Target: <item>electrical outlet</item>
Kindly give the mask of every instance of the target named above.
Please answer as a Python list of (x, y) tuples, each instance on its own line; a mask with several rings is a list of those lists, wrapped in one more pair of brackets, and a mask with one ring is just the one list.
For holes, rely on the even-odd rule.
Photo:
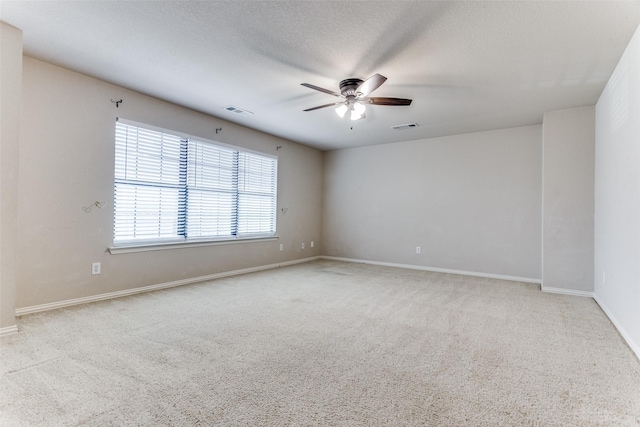
[(93, 262), (92, 265), (91, 274), (93, 275), (97, 275), (101, 274), (101, 263), (99, 262)]
[(279, 245), (279, 250), (282, 251), (284, 250), (284, 245), (282, 244)]
[(305, 249), (305, 244), (304, 241), (301, 245), (301, 249)]
[(416, 254), (421, 254), (421, 248), (422, 247), (418, 246), (416, 248)]
[(314, 241), (311, 241), (310, 243), (310, 247), (313, 248), (314, 248)]

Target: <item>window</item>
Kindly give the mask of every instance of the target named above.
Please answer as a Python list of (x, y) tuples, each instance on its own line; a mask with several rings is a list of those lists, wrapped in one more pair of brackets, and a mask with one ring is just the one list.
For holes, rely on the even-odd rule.
[(207, 141), (178, 136), (167, 131), (118, 119), (115, 134), (114, 223), (114, 244), (159, 243), (204, 239), (209, 240), (226, 240), (242, 238), (275, 236), (276, 219), (276, 196), (277, 158)]

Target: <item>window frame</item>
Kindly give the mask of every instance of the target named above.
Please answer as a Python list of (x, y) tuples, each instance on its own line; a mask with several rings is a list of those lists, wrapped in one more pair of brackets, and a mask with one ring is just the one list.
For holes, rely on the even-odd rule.
[[(274, 240), (278, 239), (277, 232), (278, 176), (278, 156), (257, 151), (179, 132), (118, 117), (114, 126), (114, 164), (113, 187), (114, 206), (113, 213), (112, 246), (107, 249), (111, 254), (177, 248), (191, 246), (204, 246)], [(178, 217), (182, 217), (176, 225), (175, 235), (170, 237), (137, 238), (129, 239), (116, 239), (117, 218), (116, 199), (116, 190), (118, 185), (132, 184), (125, 178), (118, 178), (117, 173), (117, 136), (118, 123), (125, 125), (178, 137), (184, 146), (184, 152), (181, 147), (180, 174), (181, 175), (178, 193), (179, 200), (176, 208)], [(236, 219), (232, 234), (216, 236), (211, 235), (188, 237), (188, 213), (187, 206), (190, 187), (185, 177), (191, 173), (188, 151), (191, 143), (208, 145), (224, 150), (232, 150), (236, 158), (243, 155), (256, 156), (273, 162), (267, 164), (272, 171), (263, 176), (269, 176), (272, 192), (265, 193), (272, 199), (272, 208), (267, 209), (268, 215), (267, 221), (272, 225), (273, 231), (265, 232), (243, 233), (239, 232), (240, 202), (237, 196), (233, 207)], [(235, 162), (233, 173), (237, 175), (239, 171), (239, 163)], [(238, 179), (235, 179), (236, 194), (240, 193)], [(154, 188), (160, 188), (164, 185), (149, 185)], [(193, 192), (197, 187), (191, 186)]]

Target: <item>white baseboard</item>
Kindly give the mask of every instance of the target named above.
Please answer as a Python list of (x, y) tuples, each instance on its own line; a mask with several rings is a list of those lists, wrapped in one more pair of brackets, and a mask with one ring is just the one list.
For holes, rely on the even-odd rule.
[(471, 271), (447, 269), (414, 265), (393, 263), (374, 261), (328, 256), (321, 256), (320, 258), (322, 259), (347, 262), (358, 263), (408, 269), (427, 271), (453, 274), (476, 277), (488, 278), (528, 283), (541, 284), (541, 280), (533, 278), (512, 276), (475, 272)]
[(606, 305), (599, 299), (597, 295), (594, 295), (594, 299), (603, 311), (613, 324), (623, 338), (637, 357), (640, 360), (640, 343), (635, 342), (631, 336), (617, 319), (612, 313)]
[(119, 291), (106, 293), (56, 302), (27, 307), (19, 308), (15, 310), (15, 315), (19, 316), (56, 309), (82, 304), (94, 302), (126, 296), (147, 292), (190, 284), (244, 274), (282, 267), (296, 264), (308, 262), (320, 259), (320, 256), (307, 258), (271, 264), (224, 272), (175, 281), (141, 287)]
[(588, 291), (584, 291), (576, 290), (561, 288), (547, 287), (542, 284), (541, 289), (544, 292), (551, 293), (568, 295), (594, 298), (595, 295), (594, 292)]
[(0, 328), (0, 336), (10, 335), (11, 334), (18, 333), (19, 331), (17, 325), (12, 325), (14, 326), (3, 327), (5, 328)]

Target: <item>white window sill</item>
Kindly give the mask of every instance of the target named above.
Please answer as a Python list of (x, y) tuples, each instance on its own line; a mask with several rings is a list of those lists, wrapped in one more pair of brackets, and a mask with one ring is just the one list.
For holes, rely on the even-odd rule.
[(280, 236), (270, 236), (268, 237), (254, 237), (240, 238), (229, 240), (207, 240), (180, 242), (156, 243), (138, 243), (126, 244), (109, 247), (108, 250), (111, 255), (152, 251), (189, 248), (198, 247), (213, 246), (234, 244), (249, 243), (272, 241), (278, 240)]

